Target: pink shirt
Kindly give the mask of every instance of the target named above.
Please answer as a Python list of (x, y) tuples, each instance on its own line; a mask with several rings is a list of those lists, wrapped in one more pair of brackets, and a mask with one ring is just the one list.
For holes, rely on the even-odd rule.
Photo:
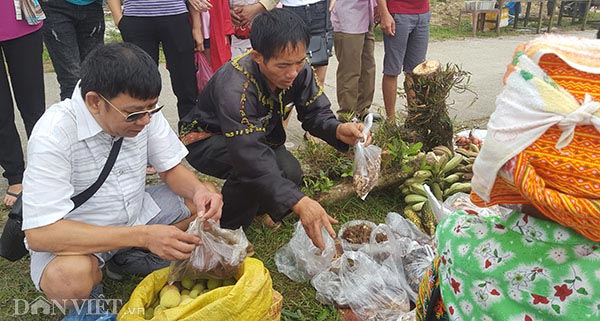
[(16, 20), (16, 13), (13, 0), (0, 0), (0, 41), (4, 41), (14, 39), (28, 34), (38, 30), (43, 26), (43, 22), (32, 26), (28, 24), (24, 17), (22, 20)]
[(359, 34), (366, 33), (373, 24), (373, 16), (375, 4), (375, 0), (337, 0), (331, 13), (331, 21), (334, 31), (353, 34)]

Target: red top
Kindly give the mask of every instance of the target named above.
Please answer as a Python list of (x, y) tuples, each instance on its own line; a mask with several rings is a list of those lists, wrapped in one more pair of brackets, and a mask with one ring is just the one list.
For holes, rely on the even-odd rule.
[(388, 9), (391, 14), (421, 14), (429, 12), (429, 0), (387, 0), (387, 5)]

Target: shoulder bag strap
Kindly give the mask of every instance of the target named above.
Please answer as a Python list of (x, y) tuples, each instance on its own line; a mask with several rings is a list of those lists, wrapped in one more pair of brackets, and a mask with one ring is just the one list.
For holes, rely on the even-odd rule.
[(109, 154), (107, 161), (104, 167), (95, 183), (94, 183), (85, 190), (77, 195), (73, 196), (71, 199), (74, 204), (74, 208), (70, 211), (73, 211), (84, 203), (95, 194), (102, 185), (108, 176), (114, 165), (123, 141), (123, 137), (114, 142)]

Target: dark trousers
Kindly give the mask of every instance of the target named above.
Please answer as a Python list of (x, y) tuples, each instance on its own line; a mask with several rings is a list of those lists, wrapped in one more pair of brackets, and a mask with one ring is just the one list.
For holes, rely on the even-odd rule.
[[(24, 160), (21, 142), (15, 123), (13, 96), (25, 125), (27, 136), (31, 134), (32, 129), (45, 110), (45, 95), (42, 59), (42, 35), (40, 30), (18, 38), (0, 42), (0, 144), (1, 148), (0, 157), (0, 165), (4, 170), (3, 176), (8, 179), (8, 185), (21, 184), (24, 170)], [(12, 94), (9, 84), (9, 73), (12, 87)]]
[(60, 96), (61, 100), (71, 97), (77, 82), (80, 78), (80, 64), (91, 50), (104, 43), (104, 35), (105, 27), (103, 11), (101, 3), (95, 2), (86, 6), (75, 5), (63, 0), (39, 1), (47, 17), (43, 27), (43, 38), (54, 67), (60, 87)]
[(159, 45), (162, 45), (170, 76), (172, 88), (177, 98), (178, 115), (181, 120), (195, 105), (198, 93), (196, 75), (196, 68), (194, 58), (194, 48), (195, 44), (192, 36), (191, 27), (187, 13), (178, 15), (151, 17), (143, 17), (123, 16), (118, 26), (124, 41), (136, 44), (149, 54), (158, 64), (159, 60)]
[[(227, 180), (222, 188), (223, 202), (222, 216), (220, 222), (223, 228), (235, 229), (241, 226), (245, 228), (249, 226), (256, 215), (266, 213), (260, 204), (261, 192), (243, 183), (233, 167), (232, 167), (224, 136), (220, 135), (215, 135), (204, 140), (188, 145), (189, 153), (187, 157), (188, 162), (196, 169), (205, 174)], [(283, 145), (273, 149), (281, 175), (299, 185), (302, 181), (302, 171), (299, 162)]]

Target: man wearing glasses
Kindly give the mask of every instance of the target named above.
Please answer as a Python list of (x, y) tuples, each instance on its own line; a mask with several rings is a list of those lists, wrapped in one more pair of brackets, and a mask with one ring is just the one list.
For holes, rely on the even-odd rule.
[[(147, 274), (158, 268), (168, 266), (170, 260), (185, 259), (200, 242), (198, 237), (185, 233), (188, 223), (197, 217), (218, 221), (221, 215), (222, 199), (219, 193), (214, 192), (181, 163), (187, 151), (162, 114), (158, 99), (161, 89), (161, 78), (155, 63), (144, 51), (132, 44), (122, 43), (102, 46), (91, 52), (82, 65), (82, 77), (71, 98), (50, 107), (34, 129), (28, 145), (28, 165), (24, 175), (23, 212), (23, 227), (31, 256), (31, 277), (37, 289), (43, 291), (50, 300), (86, 299), (102, 278), (101, 268), (106, 264), (108, 276), (119, 277), (121, 273)], [(105, 165), (112, 146), (116, 141), (122, 145), (112, 169), (99, 189), (79, 207), (75, 208), (71, 198), (86, 189), (96, 181)], [(155, 166), (164, 184), (146, 188), (146, 163)]]

